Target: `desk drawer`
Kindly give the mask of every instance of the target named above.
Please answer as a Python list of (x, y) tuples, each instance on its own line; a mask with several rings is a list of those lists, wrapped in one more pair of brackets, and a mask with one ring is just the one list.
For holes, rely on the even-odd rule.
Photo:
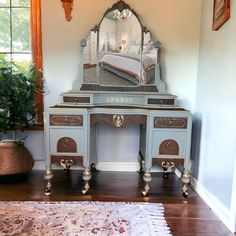
[(170, 130), (166, 131), (162, 130), (154, 130), (152, 133), (152, 144), (151, 153), (152, 157), (157, 157), (166, 156), (185, 157), (187, 156), (188, 138), (187, 132), (176, 130), (178, 131)]
[(186, 129), (187, 127), (187, 118), (185, 117), (154, 117), (154, 128), (169, 128)]
[(81, 115), (61, 115), (51, 114), (50, 117), (50, 125), (53, 126), (83, 126), (83, 116)]
[(83, 130), (73, 129), (65, 129), (67, 128), (58, 129), (54, 128), (56, 129), (50, 129), (49, 136), (50, 134), (50, 153), (53, 155), (61, 154), (60, 155), (66, 154), (70, 154), (70, 156), (75, 155), (83, 155), (84, 151), (84, 141), (85, 139)]

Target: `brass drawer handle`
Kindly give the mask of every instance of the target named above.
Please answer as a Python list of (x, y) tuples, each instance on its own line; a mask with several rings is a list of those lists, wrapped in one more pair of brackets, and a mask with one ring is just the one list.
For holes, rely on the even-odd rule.
[(71, 159), (72, 160), (67, 160), (61, 159), (60, 163), (63, 168), (64, 168), (64, 170), (68, 172), (70, 169), (70, 168), (73, 164), (73, 160)]

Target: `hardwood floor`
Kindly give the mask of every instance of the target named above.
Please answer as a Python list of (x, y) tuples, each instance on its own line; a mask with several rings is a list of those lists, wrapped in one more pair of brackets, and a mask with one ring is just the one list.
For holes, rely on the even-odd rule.
[(182, 197), (181, 183), (175, 174), (170, 174), (169, 179), (163, 179), (161, 173), (153, 173), (150, 192), (148, 197), (142, 197), (140, 193), (143, 185), (142, 176), (137, 173), (123, 172), (102, 172), (98, 171), (94, 173), (91, 182), (91, 189), (87, 195), (82, 195), (81, 191), (83, 184), (81, 171), (72, 171), (66, 175), (63, 171), (54, 171), (53, 188), (52, 196), (45, 196), (43, 192), (45, 184), (42, 171), (35, 171), (31, 173), (26, 181), (17, 183), (0, 184), (0, 201), (29, 201), (81, 201), (85, 200), (102, 201), (143, 201), (163, 203), (165, 208), (165, 216), (167, 221), (174, 236), (234, 236), (229, 231), (194, 191), (190, 189), (188, 200)]

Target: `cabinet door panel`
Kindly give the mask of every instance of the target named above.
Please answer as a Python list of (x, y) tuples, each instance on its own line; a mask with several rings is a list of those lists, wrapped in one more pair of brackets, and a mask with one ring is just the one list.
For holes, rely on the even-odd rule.
[(83, 130), (73, 129), (50, 129), (50, 152), (52, 155), (55, 154), (73, 154), (82, 155), (84, 152), (83, 148), (84, 146), (83, 139), (84, 141), (84, 132)]
[(173, 132), (173, 130), (167, 130), (163, 131), (157, 130), (153, 130), (152, 135), (152, 150), (151, 148), (152, 157), (162, 156), (182, 157), (186, 157), (187, 153), (187, 132), (183, 132), (179, 131)]

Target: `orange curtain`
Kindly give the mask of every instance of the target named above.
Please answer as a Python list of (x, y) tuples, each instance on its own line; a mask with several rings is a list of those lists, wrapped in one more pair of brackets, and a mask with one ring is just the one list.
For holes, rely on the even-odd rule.
[[(42, 70), (42, 37), (41, 16), (41, 0), (31, 0), (30, 3), (30, 7), (31, 15), (30, 13), (31, 37), (32, 57), (33, 63), (35, 64), (36, 68)], [(43, 94), (38, 92), (35, 96), (36, 109), (38, 114), (38, 122), (42, 127), (43, 121)], [(41, 75), (38, 82), (39, 86), (43, 84), (43, 79)]]

